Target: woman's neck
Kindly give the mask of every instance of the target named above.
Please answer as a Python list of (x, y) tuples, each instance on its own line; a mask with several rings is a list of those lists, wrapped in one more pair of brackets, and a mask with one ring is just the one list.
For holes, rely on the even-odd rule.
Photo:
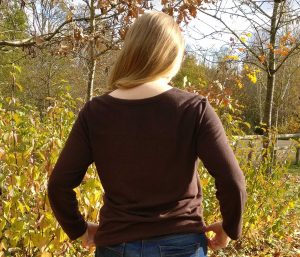
[(117, 89), (111, 92), (110, 95), (118, 98), (135, 99), (151, 97), (159, 94), (173, 87), (168, 84), (170, 79), (163, 77), (156, 80), (148, 82), (130, 89)]

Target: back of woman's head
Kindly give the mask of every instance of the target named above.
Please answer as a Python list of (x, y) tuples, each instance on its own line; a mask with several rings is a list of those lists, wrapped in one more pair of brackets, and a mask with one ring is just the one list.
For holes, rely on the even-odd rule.
[(161, 12), (151, 11), (143, 14), (136, 19), (127, 32), (125, 36), (124, 44), (118, 55), (117, 59), (112, 68), (108, 80), (108, 89), (125, 88), (131, 88), (157, 79), (161, 77), (167, 76), (174, 71), (176, 64), (181, 63), (185, 47), (185, 42), (181, 30), (175, 20), (167, 14)]

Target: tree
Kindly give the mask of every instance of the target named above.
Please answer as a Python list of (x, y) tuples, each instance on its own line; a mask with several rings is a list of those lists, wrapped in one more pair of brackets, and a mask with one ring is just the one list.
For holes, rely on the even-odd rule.
[[(230, 47), (236, 51), (243, 61), (256, 66), (265, 73), (267, 80), (267, 92), (265, 102), (263, 122), (270, 128), (272, 127), (272, 116), (276, 74), (287, 60), (298, 53), (300, 49), (300, 35), (298, 27), (299, 22), (300, 8), (299, 3), (295, 0), (258, 1), (254, 0), (234, 0), (230, 2), (219, 2), (215, 4), (210, 4), (208, 8), (199, 8), (199, 10), (204, 16), (200, 20), (210, 18), (220, 26), (211, 33), (211, 38), (221, 34), (231, 34)], [(251, 44), (251, 38), (255, 34), (256, 45)], [(237, 21), (241, 25), (239, 30), (234, 28)]]
[[(272, 122), (272, 117), (276, 75), (288, 59), (300, 52), (300, 35), (298, 26), (300, 13), (300, 6), (298, 0), (278, 0), (272, 1), (262, 0), (233, 0), (231, 1), (219, 2), (210, 4), (208, 8), (202, 7), (197, 8), (203, 16), (198, 19), (208, 24), (214, 23), (213, 27), (213, 32), (208, 35), (214, 38), (219, 37), (223, 35), (230, 35), (229, 44), (231, 49), (237, 53), (234, 59), (257, 67), (265, 73), (267, 84), (267, 89), (264, 106), (263, 124), (266, 128), (266, 140), (264, 141), (265, 153), (266, 155), (269, 149), (274, 160), (274, 152), (275, 136), (274, 122)], [(250, 44), (254, 33), (257, 44)], [(271, 170), (272, 163), (268, 169), (269, 173)], [(235, 28), (235, 24), (239, 24), (238, 28)]]
[[(54, 48), (53, 53), (62, 55), (66, 55), (72, 52), (79, 53), (83, 55), (87, 62), (89, 76), (87, 90), (87, 100), (91, 98), (93, 93), (93, 87), (96, 64), (96, 59), (109, 50), (119, 49), (129, 27), (134, 20), (147, 9), (153, 9), (153, 5), (151, 1), (145, 0), (133, 1), (129, 0), (119, 1), (84, 0), (78, 1), (76, 6), (72, 1), (64, 0), (60, 1), (54, 0), (34, 0), (27, 4), (23, 0), (18, 2), (20, 3), (20, 7), (32, 22), (28, 28), (27, 36), (12, 39), (10, 38), (3, 38), (0, 42), (0, 50), (4, 51), (9, 48), (23, 47), (33, 52), (35, 48), (48, 47)], [(182, 22), (188, 23), (197, 14), (197, 7), (201, 5), (202, 1), (171, 1), (161, 0), (161, 11), (175, 17), (179, 25)], [(64, 19), (58, 18), (56, 23), (50, 23), (46, 18), (48, 13), (53, 13), (58, 7), (65, 15)], [(1, 5), (9, 5), (9, 0), (4, 0), (0, 2)]]

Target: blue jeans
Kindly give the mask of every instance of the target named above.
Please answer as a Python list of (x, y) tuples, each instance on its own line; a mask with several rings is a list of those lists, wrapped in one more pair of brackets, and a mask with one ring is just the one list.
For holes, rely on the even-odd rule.
[(202, 232), (198, 233), (182, 233), (170, 234), (151, 238), (147, 239), (127, 242), (125, 242), (118, 244), (106, 246), (96, 246), (95, 257), (173, 257), (207, 257), (207, 240), (206, 235)]

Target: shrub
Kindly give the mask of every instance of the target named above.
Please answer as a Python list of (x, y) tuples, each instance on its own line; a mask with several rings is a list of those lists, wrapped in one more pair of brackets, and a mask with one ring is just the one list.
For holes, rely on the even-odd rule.
[[(74, 121), (76, 115), (83, 103), (81, 99), (73, 99), (68, 92), (62, 89), (57, 97), (47, 99), (53, 103), (45, 112), (41, 112), (33, 106), (20, 103), (16, 98), (8, 97), (4, 99), (0, 97), (0, 132), (2, 136), (0, 140), (0, 186), (1, 190), (0, 213), (1, 217), (0, 224), (0, 256), (31, 256), (93, 256), (94, 253), (82, 248), (79, 241), (70, 242), (68, 238), (58, 224), (50, 208), (46, 191), (48, 178)], [(289, 174), (286, 164), (277, 164), (271, 176), (265, 176), (265, 170), (268, 163), (255, 165), (250, 162), (242, 162), (243, 155), (237, 151), (237, 156), (240, 161), (242, 170), (245, 174), (247, 182), (248, 199), (244, 216), (243, 239), (231, 242), (228, 248), (212, 253), (211, 256), (266, 256), (277, 253), (287, 256), (295, 256), (297, 238), (296, 229), (299, 202), (299, 184), (296, 180), (297, 176)], [(102, 204), (103, 189), (100, 182), (94, 165), (91, 165), (80, 187), (76, 188), (80, 209), (85, 216), (87, 220), (96, 222), (99, 210)], [(199, 171), (204, 194), (204, 214), (207, 224), (221, 219), (215, 195), (214, 180), (200, 164)], [(91, 191), (91, 187), (97, 189)]]

